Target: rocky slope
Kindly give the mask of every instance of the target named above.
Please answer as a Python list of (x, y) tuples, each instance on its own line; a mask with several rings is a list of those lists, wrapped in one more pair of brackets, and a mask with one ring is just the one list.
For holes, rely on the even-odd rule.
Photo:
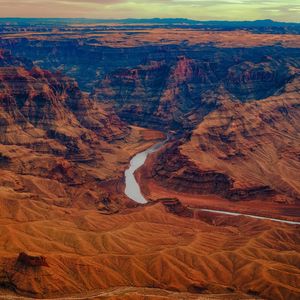
[[(1, 191), (0, 196), (3, 200), (9, 197), (32, 198), (62, 206), (79, 205), (105, 208), (115, 210), (120, 202), (114, 199), (123, 197), (112, 196), (114, 201), (108, 198), (107, 194), (116, 194), (116, 183), (122, 178), (124, 169), (131, 155), (144, 143), (144, 148), (150, 142), (141, 130), (136, 128), (131, 129), (123, 122), (117, 116), (111, 109), (106, 109), (100, 104), (92, 100), (85, 94), (81, 92), (75, 81), (59, 73), (54, 74), (36, 67), (26, 70), (18, 59), (13, 59), (15, 66), (5, 66), (12, 62), (10, 52), (2, 52), (0, 72), (0, 139)], [(100, 204), (103, 199), (107, 199), (106, 204)], [(112, 184), (105, 183), (108, 179)]]
[[(101, 100), (115, 100), (121, 112), (126, 112), (130, 109), (129, 105), (141, 106), (145, 116), (150, 117), (150, 112), (156, 113), (175, 114), (175, 111), (184, 112), (201, 107), (202, 93), (208, 90), (216, 90), (220, 84), (224, 84), (233, 95), (244, 101), (252, 98), (261, 99), (271, 95), (286, 82), (290, 79), (289, 66), (299, 66), (299, 36), (291, 35), (253, 34), (247, 31), (199, 31), (192, 29), (183, 30), (179, 29), (160, 29), (136, 28), (128, 29), (112, 28), (108, 29), (89, 27), (74, 26), (66, 32), (58, 28), (55, 33), (41, 32), (27, 32), (26, 36), (19, 34), (6, 34), (0, 41), (0, 46), (10, 50), (16, 55), (29, 58), (42, 68), (53, 70), (60, 70), (74, 78), (79, 82), (81, 88), (86, 91), (95, 91)], [(159, 112), (157, 112), (161, 96), (163, 102)], [(167, 108), (163, 106), (173, 106), (174, 108)], [(181, 117), (176, 114), (176, 118)]]
[(219, 50), (210, 51), (205, 59), (199, 55), (192, 58), (185, 56), (179, 56), (175, 59), (158, 61), (151, 61), (146, 65), (141, 65), (136, 68), (122, 69), (107, 75), (96, 87), (93, 92), (94, 97), (102, 101), (111, 101), (116, 104), (116, 109), (120, 116), (130, 122), (140, 124), (144, 126), (164, 126), (178, 130), (192, 128), (202, 120), (204, 116), (218, 107), (218, 98), (228, 96), (229, 100), (239, 100), (243, 102), (253, 99), (263, 99), (278, 92), (287, 82), (293, 78), (293, 70), (299, 66), (299, 62), (290, 57), (280, 58), (274, 58), (263, 54), (252, 56), (251, 51), (241, 52), (239, 57), (227, 55)]
[[(177, 295), (179, 299), (208, 298), (215, 294), (211, 299), (296, 299), (299, 294), (299, 228), (267, 221), (262, 221), (240, 217), (232, 217), (216, 216), (195, 212), (181, 216), (185, 208), (173, 207), (169, 203), (153, 205), (108, 216), (103, 215), (94, 210), (82, 210), (53, 206), (32, 200), (6, 199), (1, 201), (1, 211), (0, 272), (1, 292), (6, 294), (8, 288), (24, 295), (38, 297), (58, 297), (63, 299), (64, 295), (76, 294), (84, 299), (96, 294), (100, 295), (110, 288), (123, 286), (123, 289), (115, 289), (108, 292), (105, 299), (124, 299), (125, 295), (130, 299), (138, 299), (154, 292), (153, 299), (170, 294), (172, 291), (184, 293)], [(48, 266), (33, 267), (20, 265), (18, 259), (20, 251), (25, 251), (33, 257), (45, 257)], [(129, 293), (132, 286), (138, 288), (147, 288), (141, 294)], [(174, 295), (170, 295), (167, 299), (173, 299)], [(187, 298), (190, 292), (195, 295)]]
[(299, 68), (299, 35), (255, 34), (248, 31), (198, 31), (191, 28), (184, 29), (180, 28), (155, 28), (147, 27), (119, 28), (116, 24), (111, 27), (89, 25), (85, 26), (75, 25), (63, 30), (60, 26), (51, 35), (47, 32), (34, 32), (34, 27), (25, 36), (20, 33), (6, 33), (0, 41), (0, 46), (9, 49), (16, 55), (29, 58), (37, 65), (53, 71), (60, 70), (77, 80), (83, 90), (91, 92), (96, 99), (114, 104), (117, 114), (130, 123), (136, 125), (159, 128), (188, 129), (195, 127), (205, 115), (217, 107), (215, 96), (221, 96), (224, 87), (232, 97), (244, 102), (253, 99), (259, 100), (271, 96), (284, 86), (292, 77), (292, 68)]
[(297, 70), (292, 79), (279, 91), (277, 96), (269, 97), (260, 101), (241, 103), (226, 97), (218, 98), (220, 105), (216, 110), (207, 115), (201, 123), (187, 136), (176, 142), (172, 142), (149, 160), (141, 172), (140, 181), (145, 183), (145, 191), (150, 198), (154, 198), (154, 187), (147, 187), (147, 181), (168, 189), (171, 194), (170, 187), (175, 193), (179, 192), (198, 195), (205, 194), (216, 194), (231, 200), (250, 200), (255, 199), (295, 205), (296, 212), (299, 208), (300, 192), (300, 183), (298, 174), (300, 166), (299, 156), (300, 150), (299, 122), (300, 118), (300, 78)]

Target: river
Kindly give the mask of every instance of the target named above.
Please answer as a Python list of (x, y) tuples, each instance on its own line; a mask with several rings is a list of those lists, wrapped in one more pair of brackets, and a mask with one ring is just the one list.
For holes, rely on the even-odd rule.
[[(154, 145), (144, 151), (137, 154), (131, 159), (129, 168), (125, 172), (125, 193), (127, 197), (133, 200), (138, 203), (143, 204), (147, 203), (148, 201), (143, 195), (140, 187), (136, 179), (134, 174), (137, 169), (144, 165), (148, 155), (157, 151), (168, 141), (166, 140)], [(266, 217), (240, 213), (221, 210), (203, 209), (198, 210), (209, 212), (220, 214), (236, 216), (240, 216), (241, 215), (252, 218), (259, 219), (269, 220), (289, 224), (296, 225), (300, 225), (300, 222), (284, 220), (280, 219)]]
[(167, 140), (158, 143), (152, 146), (146, 150), (142, 152), (137, 154), (132, 158), (130, 162), (130, 166), (125, 172), (125, 194), (131, 199), (138, 203), (144, 204), (148, 202), (145, 198), (141, 192), (140, 186), (139, 185), (134, 175), (135, 171), (142, 166), (145, 162), (148, 155), (157, 151), (165, 144)]

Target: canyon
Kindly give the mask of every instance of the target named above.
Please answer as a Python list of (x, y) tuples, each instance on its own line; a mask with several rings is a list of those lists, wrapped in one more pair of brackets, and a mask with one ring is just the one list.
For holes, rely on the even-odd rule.
[[(300, 39), (294, 28), (284, 27), (285, 34), (279, 34), (280, 28), (235, 28), (190, 25), (124, 24), (29, 24), (25, 21), (20, 25), (0, 24), (0, 299), (230, 299), (298, 299), (300, 292), (300, 177)], [(138, 202), (128, 189), (133, 187), (133, 180), (140, 189)], [(274, 222), (271, 218), (291, 223)], [(257, 219), (245, 215), (270, 218)], [(127, 182), (128, 169), (132, 180)], [(219, 214), (218, 210), (234, 214)]]

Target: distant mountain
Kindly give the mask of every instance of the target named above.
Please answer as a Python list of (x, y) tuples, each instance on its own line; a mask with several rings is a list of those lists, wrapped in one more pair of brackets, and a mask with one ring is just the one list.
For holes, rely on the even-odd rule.
[(218, 21), (214, 20), (208, 21), (195, 20), (184, 18), (161, 18), (139, 19), (132, 18), (122, 19), (99, 19), (77, 18), (0, 18), (0, 24), (2, 23), (20, 25), (30, 25), (45, 24), (49, 25), (80, 23), (84, 24), (89, 23), (97, 23), (102, 24), (106, 23), (133, 24), (149, 24), (170, 25), (174, 25), (178, 24), (211, 26), (226, 27), (278, 27), (295, 26), (300, 27), (300, 23), (284, 22), (279, 22), (268, 19), (264, 20), (244, 21)]
[(239, 26), (246, 27), (273, 27), (292, 26), (300, 26), (300, 23), (284, 22), (280, 22), (274, 21), (270, 19), (266, 19), (264, 20), (244, 21), (205, 21), (201, 22), (201, 24), (208, 25), (227, 27), (241, 27)]

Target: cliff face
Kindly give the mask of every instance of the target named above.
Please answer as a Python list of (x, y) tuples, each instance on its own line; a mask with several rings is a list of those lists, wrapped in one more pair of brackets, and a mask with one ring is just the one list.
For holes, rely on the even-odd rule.
[(172, 188), (177, 191), (200, 194), (218, 194), (230, 199), (235, 200), (258, 198), (270, 198), (279, 202), (293, 202), (300, 199), (300, 182), (297, 174), (300, 167), (299, 155), (300, 151), (299, 121), (300, 117), (300, 100), (299, 96), (300, 84), (299, 74), (295, 74), (293, 79), (283, 87), (277, 96), (269, 97), (258, 102), (254, 101), (246, 103), (241, 103), (227, 99), (220, 100), (219, 108), (207, 115), (203, 121), (194, 129), (189, 137), (182, 139), (181, 143), (176, 143), (171, 147), (161, 151), (154, 161), (151, 176), (161, 185)]
[(262, 55), (258, 58), (250, 53), (241, 53), (241, 57), (237, 57), (216, 49), (204, 54), (210, 58), (204, 58), (196, 55), (192, 58), (186, 56), (179, 56), (175, 59), (168, 59), (160, 61), (152, 61), (145, 65), (141, 65), (136, 68), (123, 69), (109, 74), (100, 82), (96, 86), (93, 92), (94, 97), (102, 101), (111, 101), (116, 104), (116, 109), (121, 117), (132, 123), (156, 126), (163, 126), (175, 129), (186, 128), (191, 128), (201, 121), (205, 115), (219, 106), (218, 97), (223, 97), (225, 93), (231, 100), (235, 99), (243, 102), (253, 99), (260, 100), (272, 95), (280, 90), (293, 77), (293, 69), (299, 65), (289, 58), (281, 59)]
[[(1, 97), (1, 138), (0, 142), (4, 145), (18, 145), (45, 155), (46, 153), (53, 156), (49, 161), (53, 172), (49, 171), (46, 177), (52, 177), (51, 173), (59, 173), (58, 166), (67, 165), (69, 170), (69, 175), (63, 179), (72, 183), (81, 182), (82, 178), (75, 179), (76, 169), (68, 160), (79, 161), (104, 160), (99, 148), (104, 145), (103, 141), (112, 141), (122, 138), (129, 132), (126, 126), (113, 113), (109, 114), (104, 111), (99, 104), (87, 98), (79, 89), (76, 82), (58, 74), (54, 75), (49, 72), (38, 69), (26, 70), (22, 68), (10, 67), (2, 67), (0, 71), (0, 84), (2, 88)], [(47, 173), (46, 169), (42, 171), (37, 169), (43, 168), (35, 156), (35, 174)], [(29, 162), (22, 165), (23, 172), (31, 174), (33, 170)]]
[[(54, 74), (50, 72), (37, 68), (29, 70), (21, 66), (0, 67), (0, 131), (1, 197), (7, 193), (14, 197), (16, 193), (20, 193), (19, 197), (32, 197), (48, 202), (63, 206), (69, 206), (76, 199), (75, 195), (81, 189), (90, 189), (93, 195), (88, 196), (85, 191), (81, 194), (82, 199), (92, 199), (92, 206), (96, 207), (106, 190), (99, 186), (102, 180), (107, 179), (109, 173), (115, 173), (116, 178), (122, 174), (122, 169), (116, 171), (118, 156), (126, 156), (126, 152), (118, 151), (118, 146), (113, 144), (121, 141), (130, 134), (130, 128), (122, 122), (112, 110), (107, 111), (99, 104), (80, 91), (75, 81), (58, 73)], [(10, 54), (6, 53), (2, 58), (3, 66), (12, 62)], [(91, 183), (95, 188), (90, 188)]]
[[(298, 76), (299, 62), (299, 53), (292, 47), (275, 45), (275, 39), (266, 46), (262, 40), (262, 36), (247, 36), (252, 44), (240, 49), (238, 40), (232, 40), (232, 45), (227, 43), (234, 35), (223, 33), (223, 45), (218, 44), (219, 33), (210, 34), (204, 33), (201, 38), (213, 44), (196, 45), (192, 31), (186, 35), (188, 43), (157, 42), (155, 31), (149, 31), (149, 37), (156, 41), (148, 44), (135, 44), (134, 34), (128, 36), (128, 43), (133, 42), (130, 47), (124, 39), (118, 43), (113, 39), (114, 32), (91, 42), (86, 35), (80, 42), (60, 36), (61, 40), (55, 38), (43, 39), (33, 36), (22, 40), (12, 36), (1, 42), (18, 54), (29, 57), (38, 63), (43, 56), (41, 64), (50, 69), (61, 69), (79, 79), (81, 87), (92, 92), (91, 97), (103, 103), (113, 105), (118, 115), (129, 123), (166, 130), (173, 129), (195, 140), (197, 128), (202, 128), (212, 118), (221, 120), (226, 114), (227, 122), (223, 125), (214, 124), (204, 138), (201, 134), (200, 150), (186, 139), (176, 152), (158, 160), (157, 180), (163, 176), (165, 185), (173, 186), (175, 190), (186, 190), (191, 184), (193, 193), (216, 193), (235, 200), (261, 197), (274, 197), (275, 193), (283, 194), (291, 187), (290, 193), (295, 200), (294, 184), (284, 183), (284, 175), (280, 175), (275, 181), (262, 179), (267, 175), (266, 166), (262, 166), (254, 159), (252, 149), (258, 144), (265, 148), (268, 141), (264, 138), (274, 132), (266, 117), (269, 113), (266, 103), (273, 102), (278, 108), (275, 112), (273, 123), (277, 123), (277, 136), (281, 136), (273, 148), (265, 151), (273, 151), (282, 161), (293, 155), (288, 155), (287, 141), (283, 131), (289, 125), (287, 119), (281, 118), (281, 107), (271, 96), (285, 98), (293, 80)], [(118, 136), (117, 132), (104, 132), (109, 126), (97, 123), (90, 110), (88, 119), (83, 115), (85, 110), (78, 105), (89, 106), (87, 97), (76, 96), (76, 88), (69, 82), (71, 91), (74, 95), (71, 100), (66, 96), (65, 103), (75, 116), (73, 127), (76, 122), (88, 129), (99, 129), (106, 136)], [(69, 155), (79, 158), (78, 152), (84, 147), (84, 142), (79, 144), (65, 136), (65, 132), (54, 132), (48, 129), (50, 138), (59, 136), (69, 148)], [(191, 165), (177, 166), (177, 171), (166, 171), (167, 166), (179, 163), (183, 157)], [(231, 134), (226, 134), (227, 127), (240, 115), (241, 120), (238, 128), (233, 128)], [(214, 159), (204, 155), (212, 145), (221, 150), (213, 150), (211, 156), (224, 157), (213, 164)], [(30, 118), (31, 105), (22, 108), (22, 113), (29, 118), (34, 119), (33, 114)], [(257, 114), (260, 121), (248, 122), (252, 117)], [(298, 99), (298, 92), (294, 91), (294, 98)], [(253, 147), (247, 147), (252, 138)], [(43, 115), (36, 118), (42, 123)], [(48, 127), (47, 118), (44, 118), (45, 126)], [(248, 177), (248, 172), (258, 174)], [(251, 125), (253, 129), (249, 130), (244, 128)], [(288, 197), (284, 201), (293, 201)], [(50, 44), (52, 50), (47, 52)], [(86, 153), (92, 151), (90, 146)], [(295, 108), (287, 108), (291, 112)], [(61, 118), (54, 114), (53, 118)], [(295, 122), (299, 116), (294, 116)], [(38, 128), (44, 128), (41, 123)], [(266, 130), (263, 134), (257, 133)]]
[[(110, 116), (101, 109), (101, 106), (90, 99), (80, 91), (76, 82), (58, 73), (54, 74), (38, 68), (34, 68), (29, 71), (23, 68), (11, 67), (2, 67), (0, 70), (0, 77), (2, 90), (1, 95), (3, 104), (7, 113), (12, 113), (16, 115), (22, 115), (24, 120), (37, 128), (50, 131), (54, 130), (59, 132), (68, 131), (68, 127), (81, 132), (82, 135), (87, 129), (94, 129), (94, 132), (104, 139), (111, 139), (122, 133), (116, 126), (106, 126), (110, 121), (116, 123), (116, 119), (115, 115)], [(106, 132), (110, 127), (117, 132)], [(123, 124), (119, 120), (119, 126), (121, 130)], [(8, 112), (9, 107), (13, 110)], [(97, 112), (97, 119), (94, 117)]]
[(215, 109), (218, 105), (213, 97), (207, 97), (212, 92), (221, 95), (224, 88), (231, 96), (243, 102), (253, 99), (260, 100), (277, 93), (292, 77), (293, 69), (299, 67), (299, 54), (297, 50), (298, 40), (296, 36), (286, 36), (279, 46), (281, 35), (253, 35), (246, 32), (213, 32), (181, 31), (182, 35), (173, 29), (168, 32), (152, 30), (138, 32), (122, 32), (108, 31), (99, 33), (95, 32), (93, 42), (88, 33), (83, 31), (80, 42), (76, 33), (70, 32), (67, 36), (63, 33), (46, 37), (32, 34), (25, 39), (13, 34), (0, 41), (0, 45), (11, 50), (17, 55), (27, 57), (42, 67), (51, 70), (60, 70), (78, 81), (81, 89), (92, 93), (95, 98), (101, 101), (114, 103), (117, 114), (130, 123), (144, 126), (162, 128), (192, 128), (198, 124), (206, 114)]
[(24, 58), (18, 58), (13, 55), (12, 54), (9, 50), (4, 49), (0, 49), (0, 67), (10, 66), (14, 65), (15, 66), (22, 66), (27, 68), (31, 68), (33, 67), (33, 63), (29, 60), (23, 57)]
[[(118, 82), (115, 82), (114, 73), (110, 79), (111, 84), (110, 91), (117, 87), (113, 100), (117, 103), (117, 110), (121, 116), (130, 122), (144, 121), (145, 125), (148, 120), (144, 118), (146, 111), (146, 116), (151, 114), (150, 121), (150, 125), (153, 118), (158, 126), (162, 125), (173, 127), (180, 130), (180, 127), (189, 128), (192, 124), (186, 121), (186, 116), (196, 111), (199, 118), (203, 116), (216, 107), (217, 103), (207, 103), (202, 96), (203, 89), (204, 90), (213, 84), (213, 79), (215, 76), (212, 71), (209, 63), (205, 64), (198, 64), (197, 61), (181, 56), (174, 62), (151, 62), (149, 66), (142, 66), (137, 69), (131, 69), (126, 71), (118, 78)], [(123, 86), (123, 78), (127, 79), (128, 72), (135, 74), (135, 78), (133, 78), (131, 84), (133, 91), (122, 95), (128, 89)], [(101, 88), (94, 96), (101, 94), (102, 99), (109, 99), (109, 95), (104, 94)], [(130, 116), (135, 116), (137, 112), (141, 117), (137, 120)], [(121, 103), (118, 99), (124, 99)], [(105, 90), (105, 80), (103, 84)]]
[(190, 161), (187, 156), (182, 155), (179, 150), (179, 143), (174, 143), (174, 144), (158, 154), (155, 160), (154, 166), (152, 168), (151, 177), (164, 186), (180, 192), (187, 192), (195, 194), (219, 194), (225, 196), (227, 191), (232, 187), (232, 183), (229, 177), (219, 172), (213, 171), (203, 171), (197, 167), (197, 165)]

